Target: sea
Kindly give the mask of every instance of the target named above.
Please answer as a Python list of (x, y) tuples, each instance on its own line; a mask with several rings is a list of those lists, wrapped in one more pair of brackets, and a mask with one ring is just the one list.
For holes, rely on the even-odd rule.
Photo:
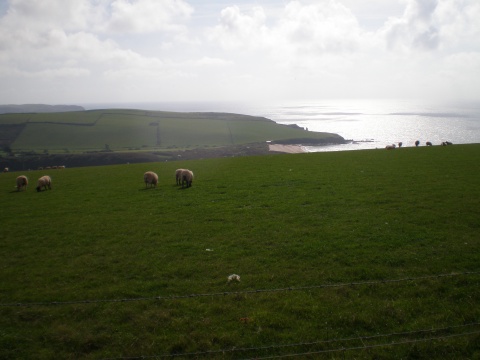
[(402, 147), (413, 147), (418, 139), (420, 146), (425, 146), (427, 141), (437, 146), (446, 141), (456, 144), (480, 143), (480, 102), (450, 102), (386, 99), (330, 99), (326, 100), (288, 101), (273, 103), (252, 104), (229, 102), (166, 102), (142, 103), (83, 104), (85, 109), (106, 108), (130, 108), (150, 110), (196, 112), (227, 112), (266, 117), (280, 124), (295, 124), (309, 131), (335, 133), (347, 140), (347, 144), (316, 146), (304, 146), (304, 150), (308, 152), (339, 151), (385, 148), (386, 145), (402, 143)]

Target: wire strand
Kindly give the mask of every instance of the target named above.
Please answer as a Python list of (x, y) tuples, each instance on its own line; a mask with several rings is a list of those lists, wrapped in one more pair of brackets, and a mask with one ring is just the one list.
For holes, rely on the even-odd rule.
[(242, 360), (262, 360), (283, 358), (292, 357), (312, 355), (325, 353), (342, 352), (356, 350), (366, 350), (374, 348), (394, 346), (401, 345), (438, 340), (446, 339), (464, 336), (468, 336), (473, 335), (480, 334), (480, 330), (475, 331), (459, 334), (452, 334), (443, 336), (433, 337), (422, 339), (412, 339), (394, 342), (389, 343), (377, 344), (362, 346), (346, 348), (341, 348), (300, 353), (292, 354), (281, 355), (262, 357), (257, 357), (245, 359)]
[(431, 275), (416, 277), (410, 277), (398, 279), (392, 279), (368, 281), (363, 281), (346, 283), (330, 284), (325, 284), (308, 286), (266, 289), (249, 290), (228, 292), (205, 293), (182, 295), (160, 296), (114, 299), (103, 299), (81, 300), (62, 301), (40, 302), (22, 302), (0, 303), (0, 307), (21, 307), (44, 306), (58, 306), (63, 305), (86, 304), (111, 303), (115, 303), (134, 302), (159, 300), (157, 301), (183, 299), (205, 297), (215, 297), (231, 295), (240, 295), (266, 293), (309, 290), (327, 288), (370, 285), (388, 284), (395, 283), (451, 277), (473, 275), (478, 275), (480, 272), (463, 272), (457, 273)]
[[(469, 327), (480, 326), (479, 322), (466, 324), (449, 326), (440, 328), (426, 329), (402, 332), (345, 338), (323, 340), (312, 342), (273, 345), (258, 347), (224, 349), (211, 351), (170, 354), (161, 354), (145, 356), (127, 357), (107, 358), (102, 360), (131, 360), (157, 358), (170, 358), (186, 356), (189, 357), (212, 355), (239, 352), (246, 352), (270, 350), (295, 347), (320, 345), (328, 343), (370, 340), (398, 336), (411, 336), (415, 334), (435, 333), (443, 331), (458, 329)], [(253, 359), (264, 359), (299, 356), (314, 354), (352, 350), (365, 349), (374, 347), (398, 345), (410, 342), (430, 341), (432, 340), (480, 333), (480, 328), (479, 330), (467, 332), (459, 334), (452, 334), (421, 339), (413, 339), (388, 343), (346, 348), (345, 347), (318, 351), (301, 353), (297, 354), (281, 355), (266, 357), (256, 357)]]

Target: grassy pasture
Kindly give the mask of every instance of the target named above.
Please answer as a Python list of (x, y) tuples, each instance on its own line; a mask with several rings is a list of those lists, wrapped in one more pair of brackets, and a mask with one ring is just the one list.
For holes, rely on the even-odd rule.
[(107, 143), (110, 150), (126, 150), (138, 148), (182, 148), (220, 146), (264, 142), (268, 140), (307, 139), (317, 140), (328, 139), (338, 140), (338, 136), (333, 134), (310, 132), (281, 125), (264, 118), (242, 115), (218, 113), (183, 113), (137, 110), (118, 110), (109, 109), (103, 110), (57, 113), (15, 114), (0, 114), (0, 126), (25, 124), (24, 129), (10, 146), (15, 151), (60, 151), (66, 149), (70, 151), (103, 150)]
[[(480, 321), (480, 273), (440, 277), (435, 275), (480, 271), (480, 145), (456, 145), (447, 147), (432, 147), (249, 157), (50, 170), (54, 190), (38, 193), (34, 190), (36, 179), (46, 172), (33, 171), (26, 173), (31, 183), (26, 192), (14, 192), (16, 172), (0, 174), (0, 270), (0, 358), (11, 359), (94, 359), (170, 355), (180, 358), (256, 358), (318, 352), (295, 358), (356, 359), (410, 359), (480, 358), (480, 325), (473, 325)], [(192, 188), (182, 190), (175, 185), (174, 172), (177, 167), (191, 168), (196, 175)], [(156, 189), (146, 189), (141, 177), (147, 169), (159, 173), (160, 183)], [(240, 274), (241, 282), (227, 283), (228, 274)], [(5, 306), (16, 303), (48, 303), (28, 306)], [(190, 294), (222, 294), (196, 297)], [(388, 281), (411, 278), (415, 280)]]
[(3, 124), (34, 123), (46, 123), (70, 124), (91, 125), (102, 116), (103, 111), (77, 111), (73, 112), (45, 113), (14, 113), (0, 114), (0, 122)]

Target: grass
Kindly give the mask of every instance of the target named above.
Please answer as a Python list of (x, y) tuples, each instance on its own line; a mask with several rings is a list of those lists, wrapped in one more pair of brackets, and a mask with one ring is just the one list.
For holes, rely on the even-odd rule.
[(213, 113), (182, 113), (136, 110), (119, 110), (107, 109), (87, 111), (58, 113), (13, 114), (0, 114), (0, 125), (7, 129), (9, 125), (25, 125), (20, 134), (14, 139), (9, 139), (12, 149), (17, 152), (26, 151), (56, 151), (66, 149), (70, 151), (104, 150), (107, 144), (110, 150), (125, 150), (135, 148), (161, 149), (220, 146), (244, 144), (274, 140), (302, 139), (303, 143), (307, 141), (322, 141), (327, 139), (338, 140), (338, 135), (306, 131), (278, 124), (265, 118), (235, 114)]
[[(14, 192), (16, 172), (0, 174), (1, 225), (0, 232), (0, 303), (75, 302), (60, 305), (0, 306), (0, 358), (78, 358), (93, 359), (150, 356), (169, 354), (184, 358), (255, 358), (364, 347), (360, 350), (344, 350), (316, 355), (323, 358), (387, 359), (394, 358), (438, 359), (451, 358), (480, 358), (480, 334), (444, 338), (464, 332), (480, 330), (478, 325), (455, 328), (479, 321), (480, 274), (438, 277), (434, 275), (479, 271), (480, 165), (480, 144), (442, 147), (264, 156), (52, 170), (53, 190), (35, 193), (35, 180), (45, 172), (33, 171), (26, 173), (31, 183), (26, 192)], [(192, 188), (182, 190), (175, 185), (174, 172), (177, 167), (191, 168), (196, 175)], [(145, 189), (141, 175), (149, 169), (159, 173), (160, 183), (156, 189)], [(147, 299), (139, 301), (81, 303), (77, 300)], [(227, 276), (233, 273), (241, 275), (241, 283), (226, 283)], [(382, 335), (445, 328), (434, 332), (386, 336)], [(259, 289), (284, 289), (292, 286), (304, 290), (254, 292)], [(366, 347), (413, 340), (420, 342), (370, 348)], [(193, 356), (179, 354), (223, 350), (230, 351)], [(425, 277), (433, 278), (381, 283), (385, 280)], [(369, 281), (373, 284), (316, 287)], [(222, 296), (193, 296), (188, 294), (230, 293)], [(304, 344), (299, 346), (281, 347), (286, 344)], [(232, 351), (248, 347), (256, 350)], [(366, 340), (360, 337), (383, 336)], [(440, 339), (421, 341), (432, 336)]]

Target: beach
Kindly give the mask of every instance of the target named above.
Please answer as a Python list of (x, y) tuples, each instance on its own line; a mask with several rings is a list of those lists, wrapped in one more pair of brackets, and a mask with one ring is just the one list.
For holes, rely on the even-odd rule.
[(291, 145), (273, 144), (269, 144), (269, 151), (277, 152), (290, 153), (304, 153), (306, 152), (304, 148), (302, 146), (298, 145)]

